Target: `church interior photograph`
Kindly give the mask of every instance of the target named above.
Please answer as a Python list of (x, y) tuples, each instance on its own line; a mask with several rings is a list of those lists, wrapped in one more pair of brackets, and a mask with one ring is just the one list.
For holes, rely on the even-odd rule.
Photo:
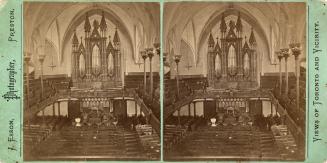
[(137, 3), (131, 2), (105, 3), (24, 2), (23, 6), (24, 62), (24, 111), (23, 138), (23, 155), (25, 161), (86, 160), (160, 160), (160, 92), (159, 88), (160, 52), (160, 3)]
[(305, 145), (306, 89), (306, 4), (301, 2), (293, 3), (280, 3), (254, 2), (250, 3), (234, 2), (168, 2), (164, 4), (163, 27), (163, 67), (164, 72), (163, 141), (163, 148), (164, 160), (173, 161), (189, 161), (236, 160), (240, 161), (253, 160), (259, 160), (300, 161), (305, 159)]

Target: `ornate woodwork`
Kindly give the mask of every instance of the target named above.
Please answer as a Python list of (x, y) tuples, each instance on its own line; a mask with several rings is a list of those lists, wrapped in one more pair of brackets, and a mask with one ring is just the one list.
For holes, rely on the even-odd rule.
[(254, 33), (252, 28), (248, 44), (246, 37), (243, 41), (242, 34), (242, 25), (241, 16), (238, 12), (238, 17), (236, 23), (232, 20), (230, 20), (227, 27), (224, 14), (223, 13), (222, 18), (220, 24), (220, 43), (218, 36), (216, 43), (211, 33), (209, 34), (208, 45), (208, 50), (207, 63), (209, 87), (218, 88), (228, 88), (237, 89), (248, 88), (252, 88), (257, 86), (257, 71), (256, 42)]
[(75, 31), (72, 41), (72, 76), (73, 86), (79, 88), (88, 88), (99, 89), (112, 88), (121, 86), (121, 61), (120, 44), (120, 40), (117, 28), (116, 28), (113, 40), (109, 37), (106, 36), (107, 25), (104, 13), (102, 13), (102, 17), (100, 23), (96, 20), (93, 21), (93, 25), (91, 26), (87, 12), (86, 16), (84, 26), (85, 33), (84, 42), (82, 36), (79, 41)]

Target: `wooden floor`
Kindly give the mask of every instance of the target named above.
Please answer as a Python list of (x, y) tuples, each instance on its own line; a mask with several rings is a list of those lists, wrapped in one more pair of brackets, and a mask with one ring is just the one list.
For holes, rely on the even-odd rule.
[(202, 126), (197, 130), (192, 132), (188, 132), (184, 139), (180, 143), (173, 146), (169, 151), (165, 152), (165, 160), (234, 160), (281, 160), (281, 156), (279, 152), (278, 148), (274, 140), (272, 133), (267, 131), (261, 131), (250, 126), (218, 126), (216, 127)]
[(27, 160), (154, 160), (160, 158), (155, 158), (147, 156), (141, 144), (140, 140), (136, 131), (132, 131), (119, 126), (117, 127), (112, 126), (110, 127), (86, 127), (78, 128), (69, 126), (65, 126), (59, 131), (55, 131), (43, 141), (41, 142), (28, 153), (24, 153), (24, 159)]

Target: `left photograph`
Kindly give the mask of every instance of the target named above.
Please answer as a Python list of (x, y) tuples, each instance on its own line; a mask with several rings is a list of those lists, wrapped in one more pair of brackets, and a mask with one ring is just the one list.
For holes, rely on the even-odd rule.
[(23, 2), (23, 26), (24, 90), (24, 102), (23, 153), (24, 161), (90, 160), (133, 161), (160, 160), (160, 84), (159, 80), (160, 60), (160, 3), (151, 3), (125, 2), (117, 3), (73, 3), (51, 2)]

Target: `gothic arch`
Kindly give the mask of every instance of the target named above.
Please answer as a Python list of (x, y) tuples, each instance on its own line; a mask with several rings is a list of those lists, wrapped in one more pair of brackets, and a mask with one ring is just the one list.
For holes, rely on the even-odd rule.
[[(109, 20), (114, 23), (116, 22), (117, 27), (121, 32), (121, 34), (123, 34), (127, 37), (128, 41), (128, 42), (132, 47), (133, 50), (133, 43), (132, 39), (131, 34), (127, 28), (125, 23), (121, 20), (119, 16), (109, 9), (104, 7), (98, 7), (100, 6), (95, 7), (91, 6), (79, 11), (79, 13), (75, 15), (65, 32), (63, 36), (62, 46), (61, 53), (63, 56), (66, 46), (71, 46), (71, 39), (74, 33), (74, 28), (75, 30), (77, 26), (84, 22), (85, 18), (85, 15), (86, 11), (89, 15), (89, 17), (90, 17), (94, 15), (98, 15), (101, 16), (101, 11), (104, 11), (105, 17)], [(133, 53), (132, 56), (134, 55)]]
[(199, 55), (202, 45), (204, 48), (207, 44), (207, 39), (209, 35), (210, 32), (217, 23), (219, 23), (223, 13), (225, 14), (225, 17), (232, 16), (230, 15), (236, 16), (239, 11), (242, 16), (242, 21), (244, 21), (246, 22), (253, 27), (256, 32), (257, 32), (258, 36), (255, 37), (259, 37), (263, 38), (264, 42), (264, 43), (267, 47), (268, 53), (269, 56), (269, 50), (268, 50), (270, 46), (269, 45), (268, 37), (265, 33), (262, 26), (260, 25), (258, 21), (255, 17), (251, 15), (243, 9), (241, 8), (231, 8), (233, 9), (221, 10), (217, 11), (212, 15), (211, 16), (207, 22), (204, 27), (201, 31), (197, 45), (199, 47), (197, 52)]

